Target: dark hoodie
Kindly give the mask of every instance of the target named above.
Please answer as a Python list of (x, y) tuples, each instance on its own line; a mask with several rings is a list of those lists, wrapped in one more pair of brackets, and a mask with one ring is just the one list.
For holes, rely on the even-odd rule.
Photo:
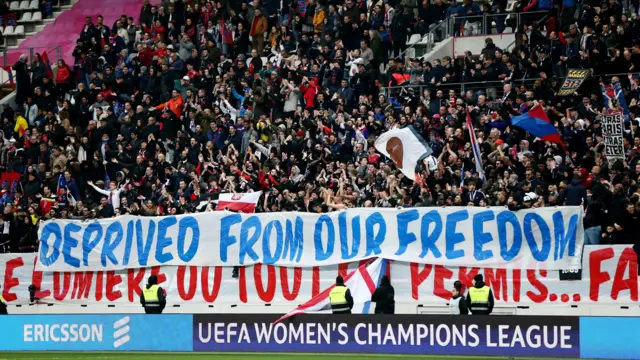
[(580, 182), (580, 177), (576, 176), (569, 185), (568, 185), (560, 196), (559, 200), (559, 204), (563, 204), (567, 206), (580, 206), (584, 202), (585, 206), (588, 202), (587, 193), (584, 185)]
[(393, 286), (390, 283), (390, 279), (385, 275), (381, 280), (380, 286), (378, 287), (372, 295), (371, 301), (376, 303), (375, 314), (395, 314), (395, 303), (394, 296), (395, 294)]

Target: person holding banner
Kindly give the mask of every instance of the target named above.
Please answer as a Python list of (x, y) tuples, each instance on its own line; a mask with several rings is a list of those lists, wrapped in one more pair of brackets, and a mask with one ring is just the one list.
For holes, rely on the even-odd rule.
[(395, 290), (391, 284), (388, 276), (384, 275), (381, 280), (380, 285), (375, 291), (372, 295), (371, 301), (376, 303), (375, 314), (395, 314)]

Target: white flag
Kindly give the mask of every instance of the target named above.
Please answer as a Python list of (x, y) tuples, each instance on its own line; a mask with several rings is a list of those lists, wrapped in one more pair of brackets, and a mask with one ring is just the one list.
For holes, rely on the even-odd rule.
[[(379, 285), (382, 278), (386, 272), (388, 260), (380, 258), (376, 258), (367, 263), (361, 265), (356, 269), (347, 275), (344, 279), (345, 286), (349, 288), (354, 302), (352, 313), (359, 314), (365, 314), (370, 312), (371, 300), (372, 294)], [(330, 292), (335, 287), (335, 283), (302, 305), (278, 319), (273, 323), (277, 323), (287, 318), (298, 314), (307, 313), (331, 313), (331, 307), (329, 297)]]
[(396, 167), (402, 171), (408, 178), (415, 181), (417, 175), (415, 171), (417, 164), (433, 152), (426, 142), (416, 131), (412, 126), (399, 129), (392, 129), (382, 134), (375, 142), (375, 147), (379, 152), (388, 157), (395, 163)]

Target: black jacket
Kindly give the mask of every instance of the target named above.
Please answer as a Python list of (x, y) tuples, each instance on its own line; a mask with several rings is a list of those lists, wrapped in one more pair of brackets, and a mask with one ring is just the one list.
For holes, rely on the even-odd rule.
[(584, 185), (579, 180), (575, 179), (565, 188), (559, 199), (559, 204), (563, 204), (569, 206), (579, 206), (584, 202), (585, 206), (588, 202), (587, 193)]
[(385, 282), (384, 278), (380, 285), (375, 291), (372, 295), (371, 301), (376, 303), (375, 314), (395, 314), (395, 302), (394, 298), (395, 294), (393, 286), (392, 286), (387, 278)]

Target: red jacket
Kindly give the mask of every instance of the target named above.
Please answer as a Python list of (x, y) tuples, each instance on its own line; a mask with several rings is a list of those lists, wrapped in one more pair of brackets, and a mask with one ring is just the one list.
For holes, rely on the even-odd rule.
[(70, 81), (71, 81), (71, 74), (69, 69), (67, 65), (60, 67), (57, 68), (56, 75), (56, 83), (66, 83)]
[(303, 98), (305, 99), (306, 108), (312, 108), (314, 107), (314, 103), (315, 97), (317, 93), (316, 85), (314, 81), (310, 80), (306, 86), (304, 85), (300, 86), (300, 89), (303, 94)]

